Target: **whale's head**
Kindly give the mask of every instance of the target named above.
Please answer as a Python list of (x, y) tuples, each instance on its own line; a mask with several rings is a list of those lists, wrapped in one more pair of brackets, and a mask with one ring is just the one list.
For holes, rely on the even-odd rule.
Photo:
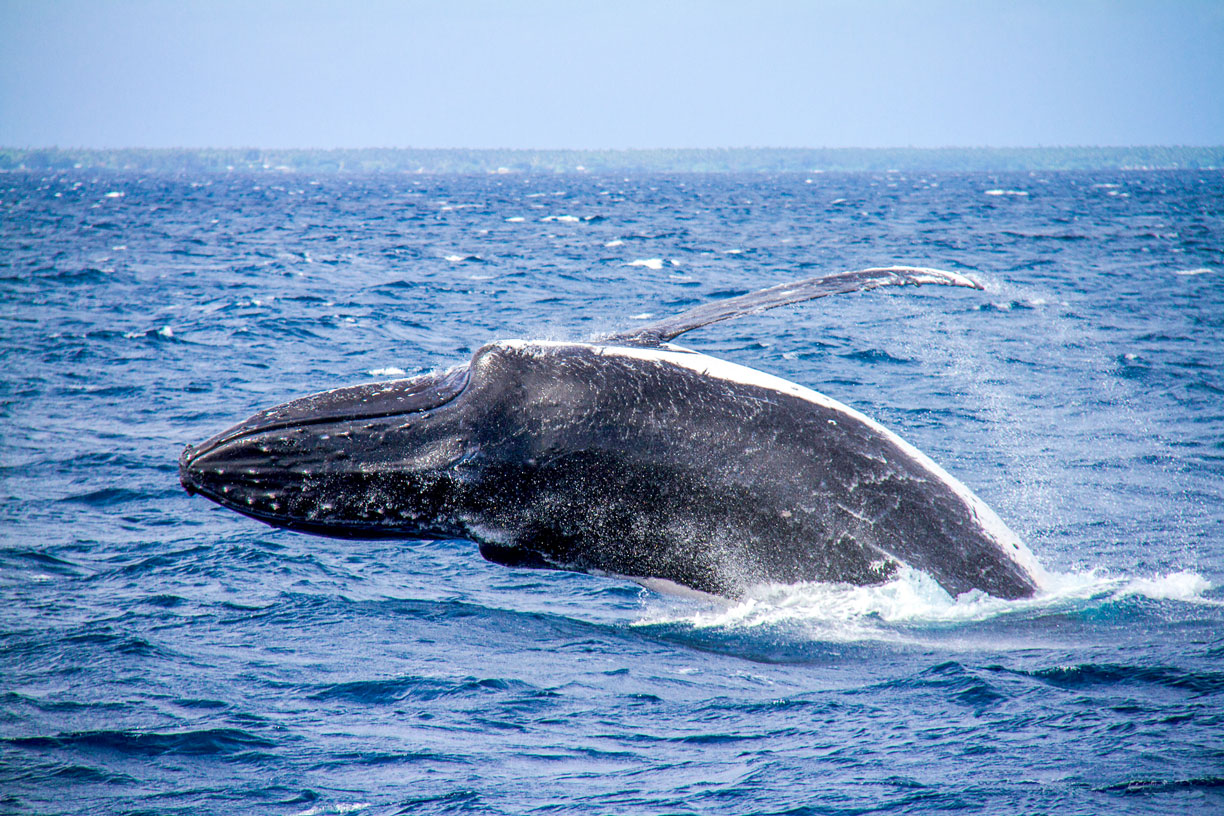
[(347, 387), (303, 397), (265, 410), (197, 446), (187, 446), (179, 460), (180, 481), (188, 493), (198, 493), (228, 508), (276, 526), (341, 537), (372, 538), (387, 536), (447, 536), (455, 534), (450, 505), (456, 496), (453, 465), (467, 454), (457, 400), (468, 383), (467, 365), (447, 371), (400, 380)]

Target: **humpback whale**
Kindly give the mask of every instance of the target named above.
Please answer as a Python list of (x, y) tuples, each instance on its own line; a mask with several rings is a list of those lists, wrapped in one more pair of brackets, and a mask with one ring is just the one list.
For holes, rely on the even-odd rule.
[(754, 585), (813, 581), (879, 585), (907, 566), (927, 573), (953, 596), (975, 589), (1008, 600), (1037, 592), (1041, 568), (1020, 539), (971, 491), (911, 445), (867, 416), (816, 391), (772, 375), (671, 344), (674, 337), (699, 327), (801, 301), (886, 286), (937, 284), (981, 289), (978, 283), (955, 273), (915, 267), (883, 267), (812, 278), (706, 304), (651, 324), (586, 342), (499, 340), (480, 347), (466, 364), (422, 376), (339, 388), (275, 405), (181, 454), (180, 479), (186, 489), (269, 525), (337, 538), (459, 538), (474, 541), (483, 557), (499, 564), (627, 577), (651, 586), (673, 585), (735, 599)]

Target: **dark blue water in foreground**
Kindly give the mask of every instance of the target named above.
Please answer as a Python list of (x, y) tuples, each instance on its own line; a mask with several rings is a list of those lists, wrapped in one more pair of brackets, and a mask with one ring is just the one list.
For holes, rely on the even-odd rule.
[[(0, 175), (0, 813), (423, 813), (1203, 813), (1224, 811), (1224, 172), (1193, 171), (1010, 175), (880, 175), (615, 177), (459, 177)], [(971, 487), (1023, 536), (1054, 576), (1050, 593), (1034, 601), (954, 600), (913, 574), (883, 588), (778, 587), (725, 607), (652, 594), (631, 583), (580, 575), (512, 570), (483, 562), (470, 542), (343, 542), (272, 530), (181, 491), (175, 465), (180, 450), (263, 407), (303, 393), (457, 363), (490, 338), (581, 338), (787, 279), (893, 262), (931, 265), (978, 275), (987, 292), (928, 287), (845, 296), (693, 332), (685, 344), (816, 388), (890, 425)]]

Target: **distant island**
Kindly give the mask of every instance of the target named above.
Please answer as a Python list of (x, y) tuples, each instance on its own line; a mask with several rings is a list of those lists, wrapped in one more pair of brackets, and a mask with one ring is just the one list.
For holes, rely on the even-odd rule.
[(1224, 168), (1224, 147), (1145, 146), (1137, 147), (935, 148), (743, 148), (595, 150), (460, 149), (379, 148), (319, 150), (303, 149), (28, 149), (0, 148), (0, 171), (60, 171), (76, 169), (168, 173), (285, 172), (316, 173), (536, 174), (595, 173), (748, 173), (871, 172), (901, 171), (906, 172), (1213, 169)]

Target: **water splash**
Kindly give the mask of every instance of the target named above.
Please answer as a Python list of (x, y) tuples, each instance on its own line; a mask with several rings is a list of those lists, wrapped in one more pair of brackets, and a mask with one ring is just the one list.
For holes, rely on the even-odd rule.
[(889, 639), (901, 628), (943, 627), (949, 624), (973, 624), (1011, 616), (1030, 618), (1108, 604), (1130, 597), (1219, 605), (1224, 603), (1204, 596), (1213, 586), (1196, 572), (1177, 572), (1146, 578), (1107, 576), (1096, 571), (1046, 574), (1046, 590), (1029, 599), (1003, 600), (976, 590), (952, 597), (928, 574), (904, 567), (894, 580), (873, 587), (838, 583), (815, 583), (758, 586), (745, 597), (735, 602), (712, 602), (696, 607), (669, 600), (650, 605), (635, 626), (682, 625), (698, 629), (750, 629), (782, 626), (790, 629), (807, 627), (816, 638), (836, 640)]

